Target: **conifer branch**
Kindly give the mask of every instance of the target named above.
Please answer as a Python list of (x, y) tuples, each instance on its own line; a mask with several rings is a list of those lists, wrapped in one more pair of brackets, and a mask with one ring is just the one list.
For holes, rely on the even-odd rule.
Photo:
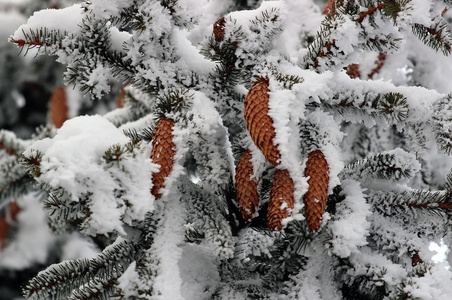
[(24, 286), (23, 291), (24, 296), (34, 299), (63, 299), (72, 294), (75, 299), (91, 299), (97, 295), (102, 295), (104, 289), (109, 291), (118, 277), (123, 273), (128, 264), (135, 260), (138, 250), (137, 245), (126, 240), (123, 240), (105, 249), (98, 257), (91, 259), (79, 259), (71, 261), (67, 261), (53, 265), (41, 272)]
[(10, 148), (5, 145), (2, 139), (0, 139), (0, 149), (4, 150), (7, 154), (14, 156), (18, 156), (16, 152), (15, 152), (13, 148)]
[(437, 191), (413, 190), (411, 191), (395, 192), (373, 191), (370, 194), (368, 198), (378, 210), (388, 213), (395, 209), (395, 212), (417, 209), (421, 209), (431, 214), (441, 214), (445, 212), (450, 212), (452, 208), (452, 192)]
[(452, 134), (451, 129), (449, 124), (452, 120), (452, 113), (450, 112), (451, 108), (452, 94), (449, 94), (440, 100), (435, 104), (435, 108), (432, 120), (432, 125), (436, 138), (439, 147), (442, 151), (448, 155), (452, 155)]
[(354, 178), (358, 179), (366, 178), (373, 179), (392, 180), (399, 181), (405, 178), (412, 178), (414, 175), (416, 170), (412, 170), (412, 165), (402, 160), (394, 154), (386, 153), (381, 153), (374, 156), (353, 163), (345, 167), (343, 171), (340, 174), (342, 178)]
[[(359, 95), (343, 93), (335, 94), (331, 99), (321, 99), (323, 105), (327, 108), (342, 115), (350, 114), (355, 116), (355, 118), (361, 114), (377, 118), (381, 116), (385, 118), (390, 124), (395, 124), (403, 122), (409, 115), (409, 108), (406, 97), (400, 93), (394, 93), (378, 94), (374, 92), (368, 92), (363, 95)], [(316, 102), (308, 105), (317, 106)]]
[(366, 11), (364, 11), (359, 14), (359, 17), (354, 19), (353, 21), (360, 23), (368, 16), (369, 16), (375, 13), (376, 11), (381, 10), (384, 8), (384, 3), (381, 2), (371, 7)]
[(437, 51), (440, 49), (446, 56), (450, 55), (452, 50), (452, 32), (448, 28), (447, 23), (441, 19), (440, 21), (435, 23), (432, 27), (427, 27), (421, 24), (416, 23), (412, 27), (412, 32), (423, 42), (428, 46)]

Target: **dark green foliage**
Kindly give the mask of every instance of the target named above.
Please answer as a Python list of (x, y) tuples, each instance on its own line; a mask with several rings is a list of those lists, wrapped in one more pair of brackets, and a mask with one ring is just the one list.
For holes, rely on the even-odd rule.
[(414, 24), (412, 27), (413, 34), (414, 34), (425, 44), (433, 49), (437, 51), (441, 50), (445, 56), (451, 54), (452, 48), (452, 33), (447, 24), (443, 19), (438, 20), (431, 27), (427, 27), (421, 24)]
[(157, 105), (158, 115), (161, 116), (172, 113), (173, 114), (183, 111), (189, 104), (192, 97), (190, 94), (190, 90), (186, 89), (182, 89), (178, 90), (171, 90), (165, 93), (157, 99), (158, 103)]
[(406, 178), (412, 178), (416, 170), (411, 169), (414, 166), (399, 164), (399, 158), (394, 154), (378, 154), (371, 157), (367, 157), (366, 159), (357, 161), (347, 166), (342, 172), (341, 176), (344, 178), (349, 178), (378, 179), (399, 181)]
[(111, 292), (116, 279), (122, 274), (127, 267), (136, 257), (138, 253), (138, 247), (133, 243), (126, 240), (118, 242), (104, 250), (98, 257), (91, 259), (80, 259), (72, 261), (68, 261), (53, 265), (41, 272), (24, 286), (24, 295), (33, 299), (106, 299), (106, 296)]
[(405, 120), (408, 116), (409, 112), (409, 108), (405, 96), (399, 93), (386, 93), (378, 105), (381, 113), (388, 114), (394, 123), (399, 123)]
[(290, 88), (292, 88), (294, 84), (298, 84), (303, 82), (303, 78), (295, 75), (283, 74), (278, 74), (274, 77), (280, 82), (283, 83), (284, 88), (292, 89)]
[(383, 7), (382, 9), (385, 14), (390, 17), (394, 20), (394, 25), (396, 24), (397, 18), (399, 13), (407, 8), (407, 5), (412, 1), (410, 0), (383, 0), (382, 3), (383, 3)]
[[(353, 118), (365, 118), (365, 116), (371, 116), (378, 119), (382, 117), (390, 124), (395, 124), (403, 122), (408, 117), (409, 109), (406, 99), (406, 97), (399, 93), (386, 93), (366, 92), (364, 95), (351, 93), (344, 91), (344, 93), (336, 94), (331, 98), (327, 99), (321, 99), (325, 108), (341, 115), (348, 116), (353, 115)], [(308, 105), (318, 106), (317, 102)]]
[(433, 117), (433, 127), (436, 137), (437, 142), (441, 149), (445, 153), (449, 155), (452, 154), (452, 134), (447, 124), (450, 121), (452, 121), (452, 94), (449, 94), (435, 104), (435, 113)]

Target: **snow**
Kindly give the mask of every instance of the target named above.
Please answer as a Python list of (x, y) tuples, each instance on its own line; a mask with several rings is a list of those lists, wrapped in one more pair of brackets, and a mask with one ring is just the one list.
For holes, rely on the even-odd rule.
[(216, 258), (210, 250), (209, 248), (204, 248), (201, 246), (188, 244), (182, 247), (183, 251), (180, 259), (178, 265), (180, 269), (182, 279), (182, 283), (181, 287), (183, 291), (183, 295), (185, 300), (211, 299), (218, 286), (218, 283), (221, 281), (216, 262)]
[(180, 53), (181, 57), (185, 64), (187, 69), (192, 70), (200, 74), (207, 75), (213, 71), (216, 65), (214, 62), (207, 60), (204, 56), (200, 54), (198, 50), (188, 39), (188, 32), (186, 29), (182, 29), (174, 28), (172, 38), (172, 42), (174, 46), (178, 49), (178, 53)]
[(123, 9), (128, 7), (131, 5), (130, 1), (116, 0), (91, 0), (88, 6), (92, 13), (98, 18), (109, 19), (112, 17), (117, 17)]
[(28, 268), (36, 264), (41, 264), (46, 263), (50, 251), (56, 242), (56, 237), (49, 229), (47, 223), (47, 214), (44, 210), (43, 203), (40, 201), (40, 197), (34, 193), (30, 193), (17, 200), (18, 204), (21, 209), (17, 216), (18, 230), (13, 239), (8, 242), (7, 247), (0, 252), (0, 269), (5, 269), (20, 270)]
[(336, 215), (341, 216), (338, 218), (333, 217), (327, 226), (329, 231), (331, 231), (332, 238), (331, 242), (332, 246), (332, 252), (342, 258), (349, 257), (353, 253), (357, 253), (360, 251), (359, 247), (367, 245), (367, 241), (366, 239), (369, 234), (370, 223), (366, 218), (371, 215), (371, 207), (366, 201), (364, 190), (360, 187), (359, 182), (348, 180), (344, 180), (342, 183), (343, 193), (346, 199), (337, 205), (337, 211)]
[(434, 265), (422, 276), (414, 276), (410, 278), (410, 284), (407, 284), (403, 289), (403, 291), (409, 293), (413, 299), (434, 300), (449, 300), (452, 293), (452, 273), (446, 269), (448, 263), (439, 263)]
[[(281, 156), (281, 160), (278, 168), (288, 170), (294, 182), (295, 186), (294, 195), (295, 199), (301, 199), (302, 195), (307, 191), (307, 179), (303, 175), (303, 167), (301, 163), (302, 159), (299, 152), (300, 139), (298, 129), (298, 119), (292, 118), (290, 113), (297, 100), (294, 94), (287, 90), (277, 90), (276, 80), (270, 80), (269, 89), (269, 110), (268, 114), (272, 119), (276, 134), (273, 143), (277, 146)], [(300, 211), (304, 204), (296, 201), (294, 212)]]
[(112, 50), (114, 50), (120, 52), (123, 50), (123, 46), (132, 36), (129, 32), (125, 31), (121, 31), (116, 27), (113, 26), (109, 28), (109, 29), (111, 37), (111, 43)]
[[(192, 96), (191, 105), (187, 115), (191, 118), (191, 122), (189, 129), (191, 133), (187, 138), (192, 144), (193, 149), (200, 153), (194, 153), (200, 167), (208, 170), (203, 173), (204, 177), (202, 178), (207, 183), (206, 188), (214, 183), (219, 185), (226, 184), (233, 175), (235, 169), (231, 143), (228, 138), (228, 133), (217, 110), (216, 109), (214, 103), (201, 92), (193, 92)], [(210, 143), (206, 143), (205, 139), (212, 139)]]
[(169, 299), (180, 300), (184, 299), (182, 286), (183, 282), (181, 276), (180, 268), (184, 266), (178, 265), (182, 257), (183, 250), (179, 245), (182, 241), (184, 237), (183, 222), (184, 224), (184, 208), (177, 194), (170, 194), (164, 208), (165, 211), (164, 220), (154, 238), (154, 242), (152, 246), (152, 251), (156, 258), (157, 262), (156, 269), (157, 275), (154, 282), (153, 289), (156, 292), (153, 295), (155, 300), (164, 300)]
[(61, 261), (78, 259), (81, 258), (86, 258), (90, 259), (96, 257), (100, 252), (96, 245), (91, 241), (77, 233), (73, 233), (69, 235), (68, 239), (62, 247)]
[(104, 92), (110, 90), (110, 84), (112, 69), (108, 67), (101, 65), (96, 65), (91, 72), (88, 79), (85, 84), (92, 88), (92, 95), (97, 99), (101, 99)]
[(21, 26), (14, 32), (13, 37), (15, 39), (25, 39), (24, 32), (29, 34), (30, 30), (34, 31), (39, 30), (45, 26), (49, 30), (60, 30), (61, 32), (65, 32), (69, 35), (73, 34), (75, 35), (81, 32), (81, 27), (78, 25), (81, 23), (83, 15), (82, 14), (83, 10), (80, 4), (73, 4), (75, 5), (60, 9), (46, 9), (35, 12), (28, 20), (27, 23)]
[[(123, 146), (130, 141), (121, 131), (101, 116), (96, 115), (76, 117), (65, 122), (53, 139), (48, 138), (35, 142), (24, 152), (24, 156), (33, 156), (39, 152), (43, 154), (40, 167), (42, 174), (37, 180), (49, 185), (54, 189), (62, 188), (70, 194), (68, 201), (78, 202), (91, 193), (89, 207), (92, 213), (85, 223), (84, 233), (92, 235), (97, 234), (104, 234), (114, 231), (125, 234), (122, 221), (129, 224), (134, 220), (143, 220), (146, 213), (153, 209), (153, 200), (149, 192), (151, 185), (150, 175), (153, 170), (157, 170), (157, 166), (152, 164), (149, 157), (150, 153), (148, 147), (130, 157), (124, 157), (119, 166), (106, 166), (102, 158), (110, 146), (119, 145)], [(117, 190), (124, 188), (129, 192), (118, 199), (115, 195)], [(126, 200), (129, 204), (127, 208), (121, 202)], [(132, 178), (127, 174), (135, 174)]]

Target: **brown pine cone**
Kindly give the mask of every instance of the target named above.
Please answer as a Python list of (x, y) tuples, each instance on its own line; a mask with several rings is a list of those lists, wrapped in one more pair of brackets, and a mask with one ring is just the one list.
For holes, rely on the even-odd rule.
[(51, 97), (50, 102), (49, 112), (51, 121), (56, 128), (60, 128), (63, 124), (68, 118), (68, 111), (66, 93), (64, 87), (58, 86), (54, 91)]
[(277, 230), (278, 231), (282, 229), (282, 220), (290, 215), (291, 211), (294, 207), (295, 202), (294, 193), (294, 183), (288, 171), (284, 170), (276, 169), (275, 172), (273, 181), (271, 186), (269, 202), (267, 213), (267, 227), (273, 231)]
[(255, 212), (257, 206), (259, 202), (258, 184), (259, 180), (257, 178), (251, 179), (251, 176), (253, 176), (253, 166), (251, 162), (252, 155), (250, 150), (245, 150), (242, 154), (240, 158), (236, 167), (235, 174), (235, 183), (236, 193), (240, 211), (242, 216), (246, 222), (250, 220)]
[(414, 267), (421, 263), (423, 263), (423, 260), (420, 258), (419, 253), (418, 251), (413, 251), (411, 255), (412, 265), (412, 267)]
[(7, 214), (9, 215), (5, 215), (0, 218), (0, 250), (4, 249), (7, 245), (7, 242), (11, 225), (15, 222), (17, 221), (17, 216), (20, 211), (20, 208), (16, 202), (11, 202)]
[(224, 17), (222, 17), (213, 24), (213, 33), (216, 41), (219, 42), (223, 41), (224, 39), (224, 33), (225, 29), (224, 28), (226, 21)]
[(244, 117), (246, 122), (246, 126), (255, 144), (259, 148), (270, 163), (275, 166), (279, 165), (280, 157), (281, 159), (280, 153), (276, 145), (274, 145), (274, 139), (276, 135), (275, 129), (273, 126), (273, 119), (268, 115), (269, 109), (269, 81), (261, 76), (258, 81), (254, 82), (245, 99), (244, 106)]
[(304, 196), (304, 200), (307, 224), (309, 229), (313, 232), (317, 232), (320, 228), (323, 214), (324, 214), (326, 207), (329, 178), (329, 173), (328, 164), (323, 153), (319, 150), (315, 150), (315, 151), (308, 153), (308, 158), (305, 171), (305, 176), (309, 177), (308, 182), (309, 185), (308, 190)]
[(176, 150), (175, 144), (173, 142), (173, 128), (175, 124), (173, 120), (166, 117), (161, 117), (158, 122), (153, 135), (152, 144), (151, 159), (153, 163), (160, 165), (160, 169), (157, 173), (153, 173), (152, 180), (153, 186), (151, 192), (157, 200), (161, 198), (160, 188), (164, 188), (165, 179), (171, 172), (173, 167)]
[(349, 77), (353, 79), (362, 77), (359, 69), (359, 64), (351, 64), (346, 67), (345, 68), (346, 72), (349, 76)]
[(333, 1), (334, 2), (336, 1), (334, 0), (328, 0), (325, 4), (323, 8), (322, 13), (324, 15), (330, 15), (332, 12)]

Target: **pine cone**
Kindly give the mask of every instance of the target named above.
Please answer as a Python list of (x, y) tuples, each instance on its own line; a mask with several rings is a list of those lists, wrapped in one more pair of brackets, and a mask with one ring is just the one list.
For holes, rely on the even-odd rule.
[(49, 110), (51, 122), (53, 123), (56, 128), (60, 128), (63, 124), (68, 118), (68, 109), (67, 104), (66, 93), (64, 87), (58, 86), (54, 91), (51, 97)]
[(359, 69), (359, 64), (351, 64), (346, 67), (345, 68), (346, 72), (349, 76), (349, 77), (353, 79), (362, 77)]
[(16, 222), (17, 220), (17, 216), (20, 211), (20, 208), (16, 202), (11, 202), (9, 206), (9, 211), (5, 214), (8, 214), (0, 218), (0, 250), (4, 249), (7, 245), (7, 240), (10, 232), (11, 222)]
[(275, 172), (273, 181), (271, 186), (269, 202), (267, 213), (267, 227), (273, 231), (282, 229), (282, 220), (290, 216), (290, 210), (294, 208), (295, 201), (294, 194), (294, 183), (288, 171), (284, 170), (276, 169)]
[(258, 179), (251, 179), (251, 176), (253, 176), (253, 166), (251, 162), (252, 156), (250, 150), (245, 150), (242, 154), (240, 158), (236, 167), (235, 178), (235, 183), (236, 193), (240, 211), (242, 216), (246, 222), (251, 219), (259, 202), (258, 185)]
[(263, 153), (266, 158), (272, 165), (277, 166), (281, 157), (278, 149), (276, 145), (274, 145), (274, 139), (276, 135), (275, 129), (273, 126), (273, 119), (268, 115), (269, 109), (269, 87), (268, 89), (269, 81), (261, 76), (258, 81), (254, 82), (245, 99), (244, 106), (244, 117), (246, 121), (246, 126), (254, 142)]
[(327, 198), (329, 178), (329, 173), (328, 164), (323, 153), (319, 150), (317, 150), (309, 153), (304, 176), (309, 177), (308, 182), (309, 186), (308, 190), (304, 196), (304, 200), (307, 224), (309, 229), (314, 232), (317, 232), (320, 228), (323, 214), (325, 211)]
[(213, 24), (213, 33), (216, 41), (219, 42), (223, 41), (224, 39), (224, 28), (226, 21), (224, 17), (222, 17)]
[(175, 144), (173, 142), (173, 128), (175, 124), (173, 120), (166, 117), (161, 117), (158, 122), (153, 135), (152, 144), (151, 159), (153, 163), (160, 165), (160, 169), (159, 172), (153, 174), (152, 178), (153, 186), (151, 192), (157, 200), (161, 198), (159, 190), (164, 187), (165, 178), (171, 173), (173, 167), (176, 150)]
[(418, 251), (413, 251), (412, 255), (411, 253), (412, 266), (414, 267), (421, 263), (423, 263), (423, 260), (420, 258), (419, 253)]

